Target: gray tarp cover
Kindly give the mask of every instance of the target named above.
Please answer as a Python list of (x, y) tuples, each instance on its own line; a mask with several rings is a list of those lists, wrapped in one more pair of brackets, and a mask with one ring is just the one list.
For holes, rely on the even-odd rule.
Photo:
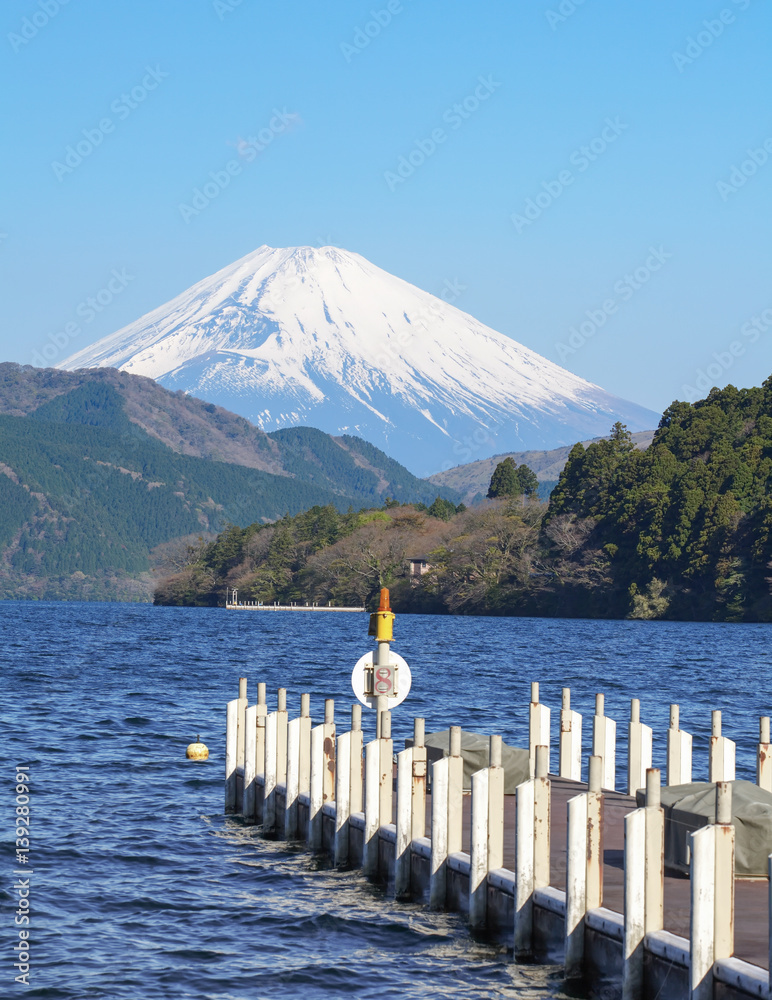
[[(729, 783), (732, 788), (732, 815), (736, 833), (735, 871), (738, 876), (767, 876), (768, 857), (772, 850), (772, 794), (747, 780), (736, 780)], [(688, 873), (690, 857), (690, 833), (714, 821), (716, 804), (716, 785), (706, 781), (661, 788), (662, 803), (665, 813), (665, 862), (667, 867)], [(637, 794), (638, 805), (644, 805), (645, 794), (641, 790)]]
[[(471, 774), (489, 765), (489, 736), (470, 732), (461, 731), (461, 752), (464, 762), (464, 790), (471, 790)], [(529, 779), (529, 751), (503, 744), (502, 749), (502, 763), (505, 773), (504, 786), (505, 794), (514, 794), (516, 787)], [(425, 736), (425, 746), (442, 749), (447, 757), (449, 753), (449, 729)]]

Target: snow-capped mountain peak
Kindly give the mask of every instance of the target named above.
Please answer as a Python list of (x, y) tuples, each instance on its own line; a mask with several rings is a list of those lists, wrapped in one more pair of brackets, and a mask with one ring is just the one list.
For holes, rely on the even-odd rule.
[(303, 423), (335, 434), (353, 433), (374, 443), (421, 475), (501, 451), (553, 447), (607, 432), (617, 418), (636, 431), (656, 425), (657, 414), (609, 394), (478, 321), (452, 305), (384, 271), (357, 254), (333, 247), (273, 249), (264, 245), (126, 327), (71, 356), (60, 365), (67, 369), (107, 366), (154, 378), (168, 388), (183, 390), (233, 410), (267, 430)]

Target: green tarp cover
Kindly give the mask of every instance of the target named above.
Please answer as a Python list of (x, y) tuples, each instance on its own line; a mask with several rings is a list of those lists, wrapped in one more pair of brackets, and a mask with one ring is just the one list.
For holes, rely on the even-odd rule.
[[(478, 770), (489, 766), (489, 743), (490, 737), (486, 735), (462, 731), (461, 736), (461, 752), (464, 762), (464, 790), (471, 790), (471, 775)], [(529, 751), (503, 744), (502, 749), (502, 763), (505, 774), (505, 794), (514, 794), (516, 787), (529, 779)], [(425, 746), (444, 750), (444, 757), (449, 755), (450, 730), (445, 730), (425, 736)]]
[[(772, 850), (772, 794), (747, 780), (736, 780), (729, 783), (732, 789), (732, 816), (736, 832), (736, 846), (735, 875), (749, 877), (767, 877), (768, 857)], [(661, 794), (665, 817), (665, 866), (688, 874), (690, 862), (690, 834), (715, 820), (716, 798), (716, 785), (708, 782), (697, 782), (682, 785), (663, 787)], [(638, 806), (645, 804), (645, 792), (637, 791)]]

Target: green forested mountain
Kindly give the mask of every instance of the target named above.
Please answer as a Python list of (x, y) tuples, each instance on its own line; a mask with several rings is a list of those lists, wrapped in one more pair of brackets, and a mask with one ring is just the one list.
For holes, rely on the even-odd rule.
[[(307, 481), (363, 503), (381, 503), (387, 496), (403, 501), (413, 500), (430, 503), (438, 494), (454, 501), (459, 496), (452, 487), (438, 486), (416, 477), (396, 461), (364, 440), (351, 436), (335, 437), (307, 426), (267, 433), (231, 412), (181, 392), (168, 391), (151, 379), (108, 368), (78, 370), (73, 372), (0, 363), (0, 414), (23, 416), (61, 413), (64, 406), (82, 407), (92, 391), (98, 394), (100, 386), (107, 386), (120, 396), (122, 416), (154, 440), (183, 455), (234, 464)], [(77, 389), (84, 390), (69, 405), (62, 401)]]
[[(329, 531), (309, 527), (321, 513), (221, 536), (215, 543), (192, 554), (189, 563), (157, 590), (158, 601), (177, 603), (213, 603), (223, 598), (226, 586), (237, 586), (245, 599), (359, 603), (373, 600), (380, 586), (390, 586), (397, 610), (454, 613), (772, 621), (772, 378), (759, 388), (716, 390), (696, 404), (675, 402), (665, 413), (649, 449), (640, 451), (622, 425), (614, 425), (610, 438), (573, 448), (548, 505), (522, 497), (508, 497), (454, 513), (393, 504), (347, 520), (329, 509), (324, 514)], [(429, 563), (429, 571), (419, 578), (410, 578), (410, 560), (418, 558)]]
[(439, 495), (450, 499), (457, 499), (456, 491), (450, 488), (439, 488), (426, 480), (417, 478), (403, 466), (374, 446), (360, 438), (348, 435), (334, 437), (317, 429), (306, 427), (296, 427), (271, 432), (267, 437), (278, 445), (283, 470), (299, 479), (336, 491), (343, 490), (364, 504), (381, 504), (387, 496), (391, 499), (430, 503)]
[[(358, 449), (370, 447), (354, 438), (339, 447), (329, 436), (305, 428), (292, 448), (267, 440), (266, 452), (280, 459), (286, 454), (288, 469), (279, 461), (280, 475), (255, 468), (178, 453), (129, 417), (127, 400), (109, 379), (94, 377), (66, 391), (39, 395), (27, 416), (0, 415), (0, 596), (148, 598), (153, 586), (149, 573), (158, 560), (178, 557), (167, 546), (176, 539), (210, 537), (230, 524), (266, 523), (323, 503), (342, 510), (383, 500), (382, 488), (392, 488), (420, 500), (437, 492), (412, 476), (383, 455), (385, 474), (359, 456)], [(297, 456), (305, 440), (302, 459)]]
[(593, 521), (592, 542), (607, 554), (613, 566), (616, 589), (630, 598), (632, 607), (639, 615), (667, 615), (681, 618), (766, 619), (770, 614), (768, 579), (772, 547), (772, 377), (759, 388), (713, 390), (707, 398), (694, 404), (676, 402), (666, 410), (651, 446), (644, 452), (633, 449), (628, 436), (618, 425), (610, 440), (573, 449), (551, 500), (548, 522)]

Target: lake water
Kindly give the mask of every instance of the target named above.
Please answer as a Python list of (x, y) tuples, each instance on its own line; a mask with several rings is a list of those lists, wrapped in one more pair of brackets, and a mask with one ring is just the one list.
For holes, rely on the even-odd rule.
[[(350, 671), (369, 644), (366, 615), (243, 612), (130, 605), (1, 602), (0, 678), (5, 767), (2, 847), (6, 873), (15, 870), (13, 821), (15, 764), (29, 765), (31, 781), (30, 871), (30, 997), (153, 1000), (157, 998), (490, 998), (562, 997), (558, 969), (514, 966), (501, 949), (471, 940), (459, 918), (389, 901), (357, 873), (336, 873), (318, 865), (305, 852), (267, 841), (223, 812), (224, 704), (237, 693), (238, 676), (249, 676), (251, 702), (259, 679), (268, 683), (270, 705), (277, 686), (287, 686), (290, 712), (297, 713), (300, 691), (311, 691), (313, 719), (321, 721), (324, 696), (335, 697), (337, 723), (346, 726), (351, 702)], [(681, 727), (695, 733), (695, 777), (706, 777), (711, 708), (724, 708), (724, 734), (738, 741), (738, 777), (752, 777), (759, 715), (772, 712), (770, 626), (401, 616), (396, 620), (394, 648), (406, 658), (413, 671), (413, 691), (393, 719), (395, 742), (410, 734), (413, 714), (427, 717), (427, 732), (456, 723), (478, 732), (500, 732), (508, 742), (526, 746), (530, 680), (541, 680), (543, 701), (559, 709), (561, 686), (572, 686), (572, 708), (584, 713), (587, 744), (595, 691), (606, 692), (606, 713), (617, 719), (622, 738), (631, 695), (642, 699), (642, 719), (655, 728), (655, 764), (663, 764), (669, 702), (681, 702)], [(4, 881), (1, 941), (14, 944), (12, 876)], [(212, 756), (204, 765), (185, 761), (185, 747), (200, 733)], [(11, 996), (17, 971), (5, 957), (1, 993)]]

